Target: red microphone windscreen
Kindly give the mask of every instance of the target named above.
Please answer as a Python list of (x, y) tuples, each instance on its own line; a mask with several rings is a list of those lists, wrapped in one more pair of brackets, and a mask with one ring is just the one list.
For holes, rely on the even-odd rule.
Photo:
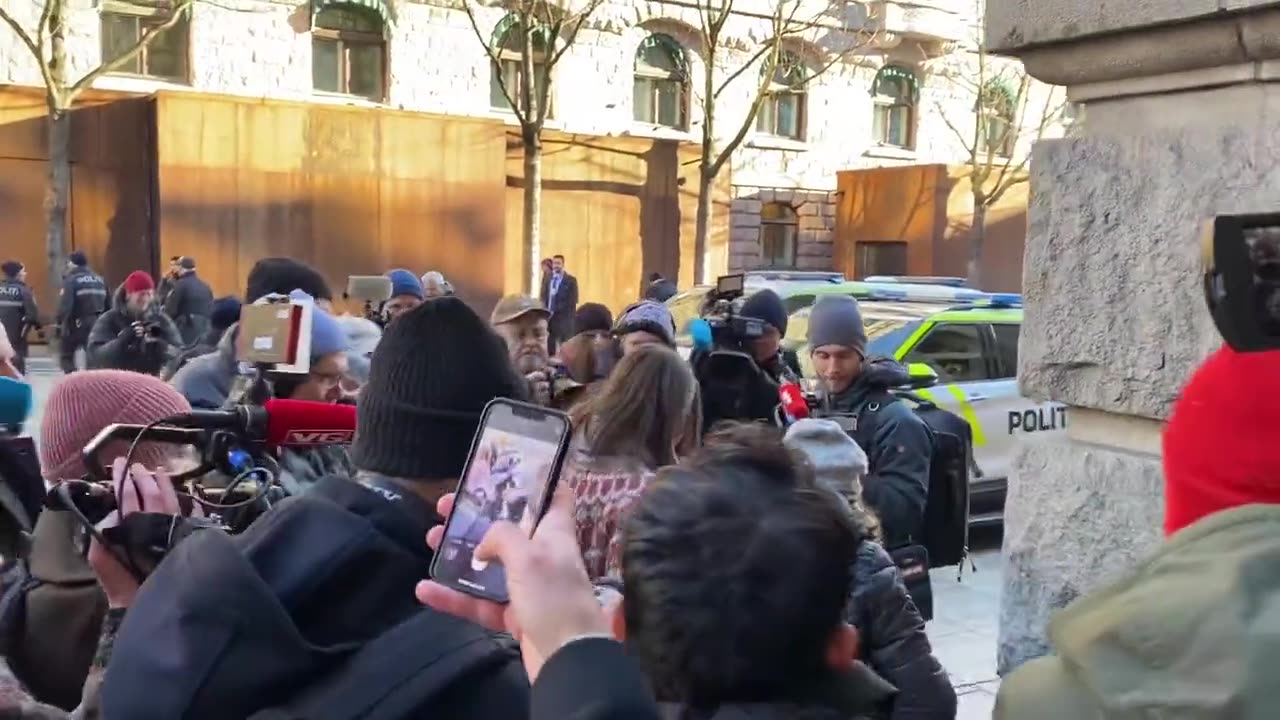
[(779, 389), (780, 402), (784, 412), (790, 417), (796, 420), (809, 417), (809, 408), (802, 391), (797, 383), (785, 383)]
[(356, 407), (352, 405), (283, 399), (272, 399), (263, 404), (267, 414), (266, 433), (266, 443), (271, 446), (306, 446), (348, 444), (353, 440), (356, 424)]

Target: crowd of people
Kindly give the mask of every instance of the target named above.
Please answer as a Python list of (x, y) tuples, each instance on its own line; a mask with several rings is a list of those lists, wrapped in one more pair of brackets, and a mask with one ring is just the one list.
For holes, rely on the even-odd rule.
[[(290, 258), (264, 258), (249, 273), (239, 303), (286, 297), (315, 306), (308, 372), (266, 374), (271, 397), (356, 405), (354, 444), (280, 450), (281, 483), (291, 496), (241, 532), (198, 531), (175, 544), (142, 582), (65, 511), (40, 514), (26, 556), (7, 561), (0, 615), (0, 715), (27, 718), (455, 717), (459, 718), (952, 719), (957, 697), (891, 551), (921, 534), (928, 486), (930, 429), (888, 391), (905, 381), (905, 370), (893, 360), (868, 357), (859, 306), (852, 298), (823, 298), (812, 311), (806, 339), (828, 404), (863, 421), (852, 426), (814, 417), (781, 428), (759, 422), (704, 423), (701, 381), (675, 349), (676, 328), (654, 277), (642, 298), (614, 316), (605, 305), (578, 303), (577, 284), (558, 256), (547, 262), (539, 296), (507, 295), (483, 318), (435, 278), (395, 269), (380, 321), (341, 313), (322, 274)], [(1127, 580), (1076, 603), (1052, 628), (1060, 655), (1033, 662), (1006, 680), (996, 717), (1262, 717), (1249, 702), (1268, 695), (1261, 672), (1229, 661), (1269, 647), (1275, 581), (1248, 572), (1249, 563), (1274, 564), (1276, 509), (1280, 492), (1263, 478), (1269, 457), (1242, 444), (1258, 435), (1218, 420), (1238, 408), (1232, 377), (1276, 373), (1276, 353), (1243, 356), (1221, 349), (1192, 379), (1166, 431), (1170, 547)], [(76, 371), (53, 387), (38, 431), (41, 474), (49, 485), (84, 474), (81, 448), (110, 423), (146, 424), (195, 408), (222, 408), (244, 402), (252, 373), (236, 356), (237, 317), (195, 286), (193, 261), (179, 257), (173, 278), (158, 290), (131, 274), (109, 307), (82, 262), (67, 281), (104, 309), (86, 334), (90, 355), (112, 356), (137, 337), (178, 346), (165, 365)], [(568, 455), (546, 513), (531, 536), (509, 521), (493, 522), (473, 554), (505, 569), (510, 602), (502, 605), (435, 583), (429, 574), (484, 407), (498, 397), (563, 409), (573, 423)], [(108, 444), (103, 453), (122, 501), (103, 528), (136, 511), (176, 517), (197, 512), (170, 479), (192, 468), (188, 449), (146, 441)], [(750, 350), (762, 371), (784, 375), (796, 360), (781, 349), (787, 320), (778, 296), (763, 290), (743, 308), (768, 326)], [(1209, 436), (1248, 461), (1234, 475), (1202, 461)], [(1192, 627), (1224, 602), (1237, 610), (1209, 626)], [(1212, 589), (1194, 583), (1197, 568), (1221, 582)], [(1211, 689), (1201, 696), (1176, 691), (1176, 681)], [(18, 630), (4, 608), (24, 603)], [(131, 324), (159, 312), (143, 334)], [(1226, 661), (1210, 679), (1192, 674)], [(6, 339), (0, 360), (19, 357)]]

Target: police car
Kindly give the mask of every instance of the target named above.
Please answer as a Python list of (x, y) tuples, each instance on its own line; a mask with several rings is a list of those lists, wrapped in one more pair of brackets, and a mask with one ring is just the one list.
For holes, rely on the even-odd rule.
[[(971, 489), (971, 525), (993, 525), (1001, 523), (1007, 483), (1018, 439), (1024, 435), (1063, 432), (1067, 423), (1067, 407), (1058, 403), (1038, 403), (1021, 396), (1016, 381), (1018, 339), (1023, 317), (1020, 295), (988, 294), (958, 304), (922, 298), (904, 287), (879, 287), (859, 299), (868, 338), (868, 355), (893, 357), (908, 366), (919, 394), (964, 418), (973, 430), (975, 464)], [(787, 345), (797, 351), (805, 377), (814, 377), (809, 350), (805, 344), (810, 306), (790, 314)]]

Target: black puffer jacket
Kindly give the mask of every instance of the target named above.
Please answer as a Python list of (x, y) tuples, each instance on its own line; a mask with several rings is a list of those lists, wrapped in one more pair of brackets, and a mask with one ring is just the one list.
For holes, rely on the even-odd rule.
[(909, 596), (897, 569), (887, 552), (876, 542), (864, 540), (856, 553), (854, 592), (847, 620), (858, 629), (862, 658), (882, 677), (898, 689), (891, 715), (892, 720), (954, 720), (957, 709), (956, 695), (945, 670), (934, 656), (925, 629), (925, 623)]

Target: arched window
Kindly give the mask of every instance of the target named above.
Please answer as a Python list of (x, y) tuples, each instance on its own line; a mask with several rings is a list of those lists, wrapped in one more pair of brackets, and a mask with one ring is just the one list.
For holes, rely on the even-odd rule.
[(1017, 131), (1015, 120), (1016, 93), (1003, 81), (993, 80), (986, 83), (980, 94), (977, 120), (979, 124), (978, 131), (978, 153), (989, 153), (1004, 157), (1012, 157), (1016, 145)]
[(761, 248), (761, 263), (767, 267), (793, 267), (795, 263), (798, 232), (798, 216), (795, 208), (783, 203), (771, 202), (762, 204), (761, 213), (760, 238)]
[(684, 48), (673, 38), (664, 34), (651, 34), (640, 43), (635, 59), (633, 100), (635, 121), (684, 130), (687, 128), (688, 88), (689, 77)]
[[(498, 58), (498, 64), (491, 68), (490, 102), (493, 108), (510, 111), (511, 107), (503, 90), (525, 111), (529, 110), (524, 104), (522, 87), (525, 80), (521, 69), (526, 37), (519, 16), (510, 13), (495, 26), (491, 46)], [(533, 55), (533, 72), (535, 83), (532, 93), (536, 102), (539, 91), (547, 87), (548, 73), (547, 61), (553, 49), (553, 40), (550, 36), (550, 30), (544, 27), (535, 27), (530, 35), (529, 45)], [(549, 96), (547, 102), (552, 102)]]
[(358, 96), (378, 102), (385, 101), (386, 75), (386, 46), (384, 18), (376, 11), (363, 5), (340, 3), (321, 6), (318, 2), (312, 15), (312, 52), (313, 88), (318, 91)]
[(873, 137), (878, 144), (905, 148), (913, 147), (917, 94), (917, 80), (914, 72), (909, 69), (891, 65), (881, 68), (873, 83), (872, 91), (874, 107), (873, 114)]
[(799, 140), (804, 139), (807, 96), (806, 88), (807, 75), (803, 62), (795, 53), (783, 51), (779, 56), (756, 119), (756, 130), (771, 135)]

